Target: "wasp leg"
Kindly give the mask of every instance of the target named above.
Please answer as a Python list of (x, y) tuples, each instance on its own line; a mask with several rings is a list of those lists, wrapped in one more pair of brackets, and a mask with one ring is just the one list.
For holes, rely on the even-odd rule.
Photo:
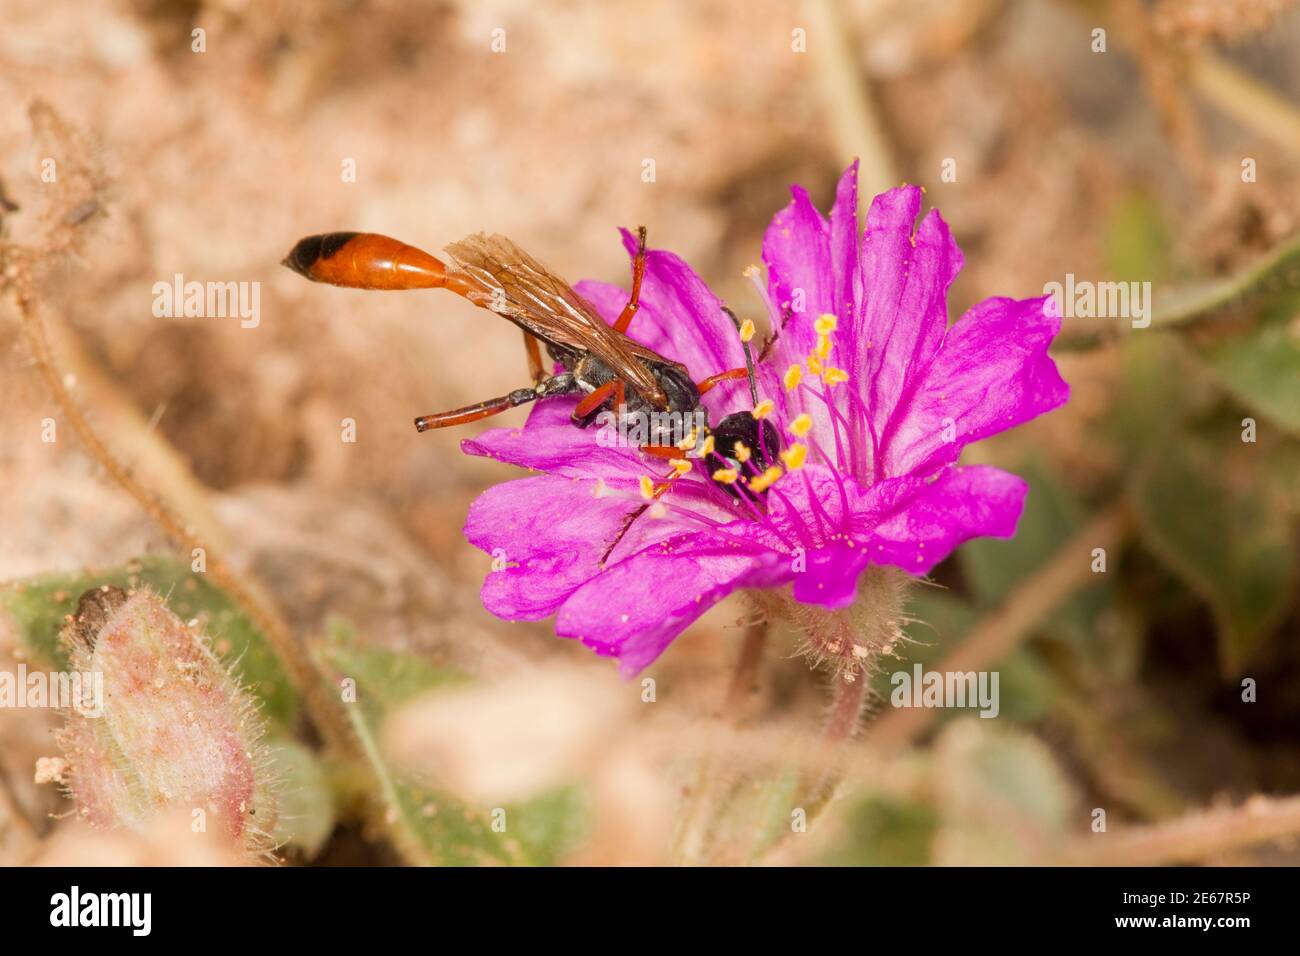
[(464, 424), (492, 416), (542, 397), (536, 388), (516, 389), (505, 396), (488, 400), (451, 411), (421, 416), (415, 419), (415, 426), (418, 432)]
[(565, 372), (542, 380), (532, 388), (516, 389), (507, 395), (451, 411), (422, 416), (415, 419), (416, 430), (422, 432), (433, 429), (463, 424), (482, 419), (535, 400), (571, 393), (579, 389), (573, 374)]
[(750, 373), (747, 368), (737, 368), (715, 374), (698, 383), (697, 387), (700, 394), (704, 394), (723, 381), (746, 379)]
[(618, 533), (601, 556), (599, 566), (603, 568), (606, 561), (631, 528), (632, 524), (646, 512), (671, 486), (671, 480), (665, 480), (655, 486), (650, 500), (641, 505), (625, 517)]
[(632, 320), (639, 308), (639, 298), (646, 265), (646, 242), (647, 234), (645, 226), (638, 226), (638, 248), (633, 265), (633, 278), (630, 299), (615, 322), (613, 327), (618, 333), (626, 334)]
[(686, 453), (679, 448), (671, 445), (656, 445), (651, 444), (639, 446), (638, 450), (645, 454), (658, 458), (669, 459), (683, 459)]
[(546, 377), (539, 340), (528, 332), (524, 330), (523, 335), (527, 353), (529, 373), (534, 387), (540, 384)]
[(622, 408), (625, 404), (625, 385), (621, 379), (612, 379), (587, 394), (578, 404), (572, 414), (572, 420), (579, 421), (586, 418), (598, 409), (613, 396), (615, 410)]

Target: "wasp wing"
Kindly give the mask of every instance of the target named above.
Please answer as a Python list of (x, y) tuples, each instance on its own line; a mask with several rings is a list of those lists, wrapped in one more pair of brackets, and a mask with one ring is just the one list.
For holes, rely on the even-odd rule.
[(648, 358), (670, 364), (649, 349), (644, 349), (605, 323), (591, 305), (562, 280), (505, 236), (478, 233), (446, 246), (457, 270), (481, 289), (466, 294), (477, 305), (505, 316), (540, 338), (568, 348), (592, 353), (647, 399), (660, 405), (666, 400), (650, 369), (638, 358)]

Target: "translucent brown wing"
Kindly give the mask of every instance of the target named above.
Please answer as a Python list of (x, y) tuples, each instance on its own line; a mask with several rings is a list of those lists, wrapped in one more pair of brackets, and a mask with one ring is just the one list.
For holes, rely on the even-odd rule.
[(575, 349), (589, 352), (599, 358), (645, 398), (660, 404), (665, 398), (655, 378), (639, 358), (672, 363), (615, 331), (566, 283), (505, 236), (477, 233), (445, 247), (454, 260), (455, 270), (472, 279), (483, 291), (472, 291), (466, 296), (479, 306), (505, 316), (541, 338)]

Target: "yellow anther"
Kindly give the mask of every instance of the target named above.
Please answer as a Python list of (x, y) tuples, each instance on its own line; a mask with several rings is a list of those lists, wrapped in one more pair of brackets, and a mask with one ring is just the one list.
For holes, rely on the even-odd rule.
[(734, 453), (736, 460), (742, 464), (748, 462), (751, 456), (751, 451), (744, 443), (739, 441), (735, 443)]
[(752, 278), (761, 274), (759, 269), (756, 264), (751, 264), (742, 271), (742, 275), (747, 278)]
[(819, 335), (826, 336), (835, 331), (837, 327), (837, 319), (835, 315), (827, 313), (820, 316), (815, 320), (814, 329)]
[(820, 335), (814, 353), (819, 358), (823, 360), (828, 359), (831, 351), (832, 345), (830, 337), (826, 335)]
[(764, 399), (755, 406), (752, 413), (756, 419), (763, 419), (770, 415), (774, 410), (774, 402), (770, 399)]
[(735, 469), (718, 469), (712, 473), (713, 480), (727, 484), (734, 484), (737, 480), (739, 472)]
[(798, 364), (791, 364), (785, 373), (784, 378), (784, 386), (787, 391), (793, 390), (800, 384), (802, 377), (802, 367)]
[(789, 448), (782, 451), (780, 456), (789, 471), (796, 471), (803, 467), (806, 461), (807, 453), (808, 450), (806, 445), (796, 443)]
[(827, 367), (824, 372), (823, 379), (829, 387), (849, 380), (849, 376), (847, 372), (841, 369), (833, 367)]
[(801, 438), (806, 436), (812, 428), (813, 421), (807, 413), (800, 413), (791, 423), (789, 427), (790, 433)]
[(715, 445), (714, 436), (709, 434), (700, 445), (699, 452), (699, 457), (706, 457), (713, 453)]
[(760, 493), (764, 491), (779, 479), (784, 473), (781, 467), (773, 465), (766, 470), (760, 475), (752, 479), (747, 483), (750, 490), (756, 493)]
[(822, 375), (823, 367), (821, 361), (815, 352), (807, 355), (807, 364), (808, 370), (811, 375), (818, 376)]
[(697, 439), (697, 430), (692, 428), (688, 436), (676, 445), (677, 448), (687, 451), (695, 447)]
[(650, 477), (644, 475), (639, 478), (640, 490), (641, 496), (646, 500), (653, 500), (655, 496), (654, 491), (654, 483)]
[(739, 331), (739, 337), (743, 343), (748, 343), (753, 339), (756, 333), (756, 328), (752, 320), (746, 319), (742, 324)]
[(676, 477), (680, 477), (690, 472), (693, 466), (692, 461), (685, 459), (670, 459), (670, 463), (674, 469)]

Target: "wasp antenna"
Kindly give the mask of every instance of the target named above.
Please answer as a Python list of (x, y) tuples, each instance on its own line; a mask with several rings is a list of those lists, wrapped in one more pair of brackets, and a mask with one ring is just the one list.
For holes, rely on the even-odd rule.
[[(741, 343), (746, 362), (747, 377), (753, 403), (756, 407), (759, 402), (756, 381), (754, 362), (749, 344), (742, 336)], [(722, 310), (728, 315), (739, 334), (742, 330), (743, 324), (732, 310), (727, 305), (721, 305)]]

